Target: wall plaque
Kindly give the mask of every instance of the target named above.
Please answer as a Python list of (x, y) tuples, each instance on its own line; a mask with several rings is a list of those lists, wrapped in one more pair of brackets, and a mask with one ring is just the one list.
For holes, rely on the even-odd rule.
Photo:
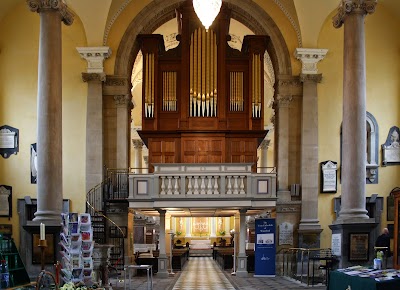
[(4, 185), (0, 185), (0, 217), (9, 217), (9, 219), (12, 215), (12, 187), (10, 186)]
[(350, 233), (349, 240), (349, 261), (368, 261), (369, 255), (368, 256), (369, 250), (369, 234), (367, 233)]
[(390, 128), (386, 141), (382, 146), (382, 160), (383, 166), (392, 165), (399, 165), (400, 163), (400, 130), (398, 127), (394, 126)]
[(339, 233), (335, 233), (337, 234), (332, 234), (332, 239), (331, 244), (332, 254), (337, 256), (341, 256), (341, 243), (342, 245), (341, 238), (341, 234)]
[(286, 222), (284, 222), (279, 225), (279, 245), (293, 245), (293, 224)]
[(17, 154), (19, 150), (19, 130), (15, 128), (11, 127), (7, 125), (3, 125), (5, 126), (0, 126), (0, 155), (4, 156), (3, 157), (3, 158), (7, 158), (12, 154)]
[(336, 193), (337, 191), (337, 162), (332, 161), (328, 160), (328, 161), (321, 162), (321, 192), (324, 193)]

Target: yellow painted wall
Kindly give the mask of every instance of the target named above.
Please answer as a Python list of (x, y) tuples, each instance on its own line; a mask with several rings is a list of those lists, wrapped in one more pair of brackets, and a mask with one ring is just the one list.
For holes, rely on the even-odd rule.
[[(393, 17), (389, 11), (378, 5), (375, 13), (367, 16), (365, 20), (367, 87), (367, 109), (375, 118), (379, 127), (379, 146), (385, 143), (389, 129), (393, 126), (400, 126), (400, 78), (400, 57), (399, 52), (400, 42), (397, 29), (400, 25), (400, 20)], [(318, 42), (318, 48), (329, 48), (328, 55), (318, 64), (318, 68), (323, 77), (322, 82), (318, 85), (319, 109), (319, 162), (330, 160), (337, 161), (340, 167), (340, 128), (342, 120), (343, 72), (343, 28), (335, 29), (332, 24), (333, 12), (327, 19), (321, 31)], [(384, 210), (382, 214), (382, 227), (386, 225), (386, 197), (393, 187), (400, 186), (400, 166), (388, 166), (379, 168), (379, 184), (366, 184), (366, 196), (376, 193), (380, 196), (384, 196)], [(319, 217), (323, 230), (321, 238), (321, 247), (330, 247), (331, 239), (331, 231), (328, 227), (335, 218), (333, 206), (333, 198), (341, 196), (341, 185), (338, 179), (338, 192), (334, 194), (319, 194)], [(379, 147), (379, 166), (382, 162), (381, 150)]]
[[(0, 224), (13, 224), (13, 236), (16, 242), (19, 243), (19, 219), (17, 211), (17, 199), (26, 196), (37, 197), (36, 186), (30, 183), (30, 144), (37, 142), (37, 94), (38, 62), (39, 29), (40, 19), (39, 14), (30, 12), (27, 5), (23, 2), (7, 15), (0, 23), (0, 76), (0, 125), (8, 125), (19, 129), (19, 153), (7, 159), (0, 157), (0, 184), (12, 186), (13, 192), (12, 210), (13, 212), (11, 220), (1, 217)], [(80, 73), (86, 71), (86, 61), (81, 58), (76, 50), (77, 46), (85, 46), (85, 37), (80, 19), (75, 18), (74, 24), (70, 26), (62, 25), (63, 81), (63, 189), (64, 198), (70, 199), (72, 204), (71, 210), (81, 212), (85, 211), (85, 170), (86, 106), (87, 84), (82, 81)]]
[(301, 65), (297, 59), (295, 59), (293, 54), (295, 49), (299, 47), (298, 41), (295, 30), (293, 26), (287, 17), (281, 9), (276, 3), (275, 1), (269, 0), (255, 0), (253, 1), (261, 7), (261, 8), (265, 10), (267, 14), (271, 17), (279, 28), (282, 34), (288, 48), (288, 51), (291, 57), (292, 74), (298, 75), (301, 69)]

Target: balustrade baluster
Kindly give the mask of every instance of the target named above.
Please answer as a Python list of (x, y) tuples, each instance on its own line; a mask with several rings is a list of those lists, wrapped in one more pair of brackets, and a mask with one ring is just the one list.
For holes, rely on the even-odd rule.
[(161, 190), (160, 195), (164, 195), (166, 194), (165, 189), (165, 176), (162, 176), (161, 179)]
[(231, 180), (232, 177), (231, 176), (227, 176), (227, 179), (228, 183), (227, 187), (228, 191), (227, 189), (227, 194), (232, 194), (232, 190), (230, 189), (232, 189)]
[(218, 181), (218, 176), (214, 176), (214, 194), (219, 194)]
[(208, 181), (207, 188), (207, 194), (213, 194), (212, 189), (212, 176), (207, 176)]
[(244, 187), (244, 180), (245, 176), (240, 176), (240, 194), (245, 194)]
[(173, 177), (169, 176), (166, 178), (168, 179), (167, 194), (168, 195), (172, 195), (172, 178)]
[(174, 176), (175, 182), (174, 180), (175, 184), (174, 189), (174, 193), (175, 195), (179, 195), (180, 194), (179, 189), (179, 176)]
[(239, 193), (238, 188), (238, 176), (234, 176), (234, 185), (233, 194), (237, 194)]
[(200, 190), (200, 194), (204, 194), (206, 193), (205, 188), (206, 190), (205, 181), (205, 176), (201, 176), (201, 183)]
[(194, 184), (194, 194), (199, 194), (199, 189), (198, 180), (199, 176), (194, 176), (195, 183)]
[(188, 178), (188, 189), (187, 193), (188, 195), (192, 195), (193, 194), (192, 189), (192, 177), (190, 176), (186, 177)]

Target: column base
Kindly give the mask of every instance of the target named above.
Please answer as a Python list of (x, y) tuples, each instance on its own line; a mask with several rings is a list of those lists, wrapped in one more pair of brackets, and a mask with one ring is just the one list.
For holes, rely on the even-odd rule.
[(339, 259), (339, 268), (343, 268), (355, 265), (360, 265), (360, 263), (367, 265), (372, 265), (374, 257), (374, 246), (374, 236), (372, 233), (378, 224), (373, 218), (368, 220), (362, 220), (362, 222), (344, 223), (338, 224), (340, 223), (329, 225), (329, 227), (332, 231), (332, 235), (335, 235), (334, 242), (336, 244), (332, 249), (335, 255), (337, 255)]
[(235, 272), (237, 277), (248, 277), (247, 264), (247, 258), (246, 254), (239, 254), (237, 257), (237, 267), (236, 272)]
[(167, 271), (168, 263), (168, 258), (165, 254), (158, 256), (158, 269), (157, 276), (161, 278), (168, 278), (169, 276), (168, 269)]
[(341, 210), (337, 219), (334, 223), (335, 224), (340, 224), (361, 223), (368, 223), (370, 219), (365, 209), (353, 209), (351, 210), (343, 211)]
[(309, 227), (303, 226), (303, 228), (298, 230), (299, 240), (299, 247), (302, 248), (320, 248), (320, 235), (322, 231), (322, 230), (319, 226), (317, 227)]
[(61, 211), (42, 211), (38, 210), (35, 214), (34, 213), (35, 217), (32, 221), (35, 223), (39, 223), (40, 224), (41, 222), (47, 225), (48, 224), (55, 224), (60, 225), (61, 221)]

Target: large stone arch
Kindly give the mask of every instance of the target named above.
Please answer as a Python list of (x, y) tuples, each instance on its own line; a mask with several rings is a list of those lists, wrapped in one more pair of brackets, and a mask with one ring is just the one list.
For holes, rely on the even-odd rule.
[[(122, 38), (116, 54), (116, 60), (114, 74), (121, 76), (130, 76), (134, 62), (139, 50), (139, 46), (136, 40), (138, 34), (151, 33), (164, 23), (175, 18), (175, 9), (179, 7), (186, 0), (161, 0), (152, 2), (143, 9), (132, 21), (128, 26)], [(262, 35), (269, 35), (271, 39), (270, 44), (267, 49), (272, 61), (275, 72), (275, 75), (291, 75), (292, 71), (291, 68), (290, 55), (282, 34), (278, 27), (271, 17), (260, 7), (251, 0), (227, 0), (223, 2), (232, 10), (232, 17), (250, 28), (255, 34)]]

